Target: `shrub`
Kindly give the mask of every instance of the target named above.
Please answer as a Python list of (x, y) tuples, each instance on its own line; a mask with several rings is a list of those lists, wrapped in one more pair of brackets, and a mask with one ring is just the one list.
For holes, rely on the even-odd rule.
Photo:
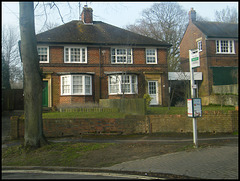
[(150, 102), (152, 99), (149, 94), (144, 94), (143, 98), (146, 100), (146, 106), (148, 107), (150, 104)]

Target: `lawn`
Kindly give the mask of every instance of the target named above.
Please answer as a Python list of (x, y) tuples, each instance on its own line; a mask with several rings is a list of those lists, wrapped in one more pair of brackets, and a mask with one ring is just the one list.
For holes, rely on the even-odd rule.
[[(147, 114), (187, 114), (187, 108), (185, 107), (170, 107), (170, 109), (167, 108), (169, 107), (148, 107), (147, 110)], [(218, 106), (202, 106), (202, 111), (221, 111), (226, 112), (230, 110), (235, 110), (235, 107), (233, 106), (222, 106), (224, 107)]]
[[(114, 111), (116, 112), (53, 112), (43, 113), (43, 119), (60, 118), (124, 118), (126, 114), (118, 112)], [(187, 108), (185, 107), (170, 107), (170, 109), (167, 108), (169, 107), (148, 107), (147, 110), (147, 114), (149, 115), (156, 114), (173, 114), (171, 115), (180, 114), (187, 114)], [(218, 106), (202, 106), (202, 111), (217, 111), (217, 110), (221, 111), (226, 112), (230, 110), (235, 110), (235, 107), (231, 106), (222, 106), (224, 107)]]
[(124, 113), (116, 112), (49, 112), (47, 113), (43, 113), (43, 119), (60, 118), (124, 118), (125, 116), (125, 114)]

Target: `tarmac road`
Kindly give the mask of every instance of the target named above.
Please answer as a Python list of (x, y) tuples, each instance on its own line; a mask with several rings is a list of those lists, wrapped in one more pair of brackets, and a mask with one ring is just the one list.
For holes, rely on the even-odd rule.
[(138, 175), (134, 175), (115, 173), (110, 173), (84, 172), (76, 172), (52, 171), (32, 170), (3, 170), (2, 173), (2, 179), (129, 179), (127, 180), (136, 179), (165, 179), (163, 178), (155, 177), (151, 177)]

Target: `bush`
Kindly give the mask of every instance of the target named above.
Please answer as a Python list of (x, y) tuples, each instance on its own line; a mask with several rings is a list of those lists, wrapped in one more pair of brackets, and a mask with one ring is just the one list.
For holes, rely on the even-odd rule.
[(148, 107), (150, 104), (150, 102), (152, 99), (149, 94), (144, 94), (143, 98), (146, 100), (146, 106)]

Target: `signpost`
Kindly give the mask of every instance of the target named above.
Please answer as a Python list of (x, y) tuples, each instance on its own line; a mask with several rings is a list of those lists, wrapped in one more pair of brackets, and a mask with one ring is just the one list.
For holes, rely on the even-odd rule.
[[(195, 94), (196, 96), (195, 90), (197, 89), (197, 85), (195, 84), (194, 77), (194, 68), (200, 67), (200, 60), (198, 48), (193, 50), (189, 50), (189, 61), (190, 73), (191, 91), (191, 98), (193, 99), (188, 99), (188, 117), (192, 117), (193, 119), (193, 141), (195, 145), (196, 149), (198, 147), (197, 136), (197, 124), (196, 117), (200, 117), (202, 114), (201, 107), (201, 99), (195, 99)], [(198, 116), (199, 114), (200, 116)]]

